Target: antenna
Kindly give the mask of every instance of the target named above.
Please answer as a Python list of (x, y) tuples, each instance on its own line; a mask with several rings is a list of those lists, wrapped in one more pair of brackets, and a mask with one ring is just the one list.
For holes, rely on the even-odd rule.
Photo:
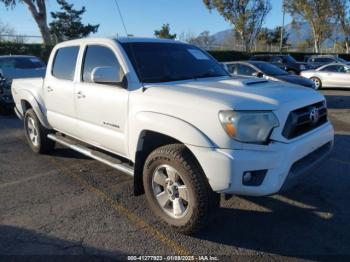
[(129, 36), (127, 31), (123, 17), (118, 3), (118, 0), (115, 0), (115, 3), (117, 7), (118, 11), (119, 14), (121, 19), (122, 23), (126, 36)]

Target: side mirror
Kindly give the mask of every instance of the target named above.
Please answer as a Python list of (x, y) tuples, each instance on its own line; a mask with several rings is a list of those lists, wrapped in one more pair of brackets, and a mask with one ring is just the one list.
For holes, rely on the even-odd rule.
[(123, 81), (123, 77), (121, 73), (121, 69), (116, 67), (97, 67), (92, 70), (91, 75), (91, 79), (94, 83), (105, 84), (119, 84)]
[(259, 78), (261, 78), (265, 75), (261, 72), (254, 72), (252, 75)]

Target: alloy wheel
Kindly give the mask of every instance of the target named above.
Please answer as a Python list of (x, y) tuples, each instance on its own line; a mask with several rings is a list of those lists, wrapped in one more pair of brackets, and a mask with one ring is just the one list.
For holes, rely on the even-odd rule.
[(165, 213), (172, 217), (177, 219), (185, 216), (188, 211), (189, 207), (189, 196), (188, 189), (181, 176), (174, 168), (168, 165), (161, 165), (155, 169), (152, 178), (152, 185), (153, 193), (159, 205)]

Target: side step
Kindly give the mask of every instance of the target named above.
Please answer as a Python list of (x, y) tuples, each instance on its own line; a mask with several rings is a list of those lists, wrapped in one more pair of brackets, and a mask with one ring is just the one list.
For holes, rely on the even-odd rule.
[(109, 155), (96, 150), (91, 149), (85, 146), (84, 146), (76, 140), (70, 138), (55, 134), (49, 134), (48, 137), (50, 139), (71, 149), (76, 151), (86, 156), (96, 160), (105, 164), (117, 170), (132, 176), (134, 175), (134, 169), (129, 165), (124, 163), (116, 158), (113, 158), (113, 157)]

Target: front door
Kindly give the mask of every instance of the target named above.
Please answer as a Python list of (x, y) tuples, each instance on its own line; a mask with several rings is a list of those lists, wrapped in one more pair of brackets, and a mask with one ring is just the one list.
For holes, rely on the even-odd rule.
[(120, 64), (114, 52), (110, 47), (98, 45), (88, 45), (85, 49), (81, 71), (80, 81), (76, 85), (76, 92), (75, 96), (76, 104), (77, 126), (83, 139), (88, 142), (123, 156), (127, 156), (126, 132), (128, 109), (128, 105), (129, 91), (123, 85), (110, 85), (93, 83), (91, 75), (94, 68), (99, 67), (107, 67), (120, 68)]

